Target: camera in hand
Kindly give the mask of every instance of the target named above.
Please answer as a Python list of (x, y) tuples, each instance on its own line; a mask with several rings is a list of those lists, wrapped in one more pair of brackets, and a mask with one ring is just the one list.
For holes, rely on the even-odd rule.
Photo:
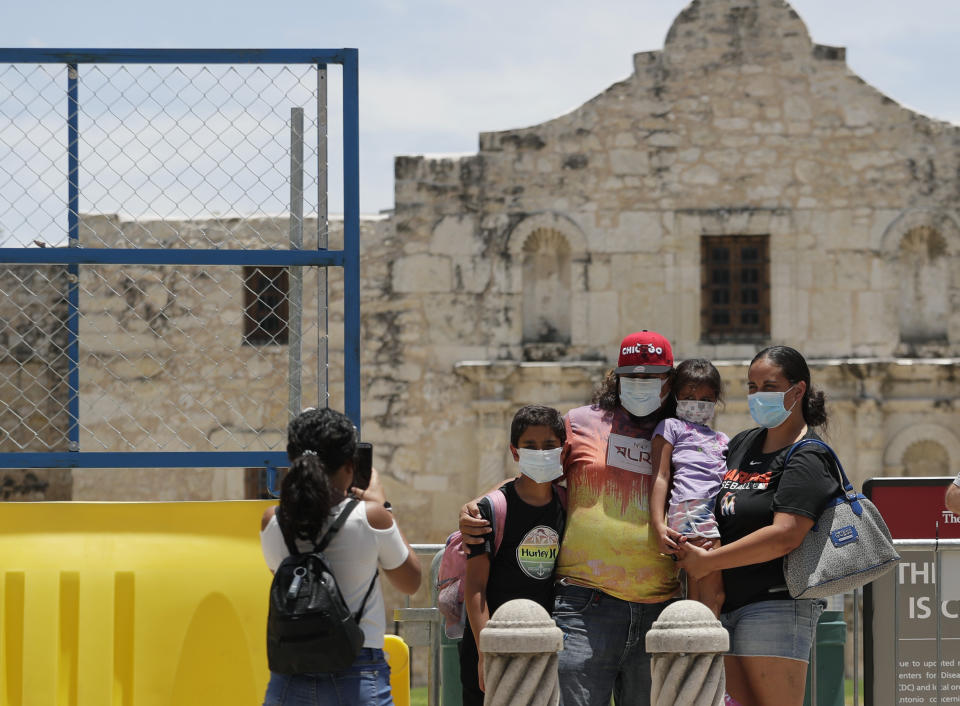
[(372, 468), (372, 444), (368, 442), (359, 442), (357, 448), (354, 465), (354, 473), (353, 486), (362, 489), (366, 489), (369, 485)]

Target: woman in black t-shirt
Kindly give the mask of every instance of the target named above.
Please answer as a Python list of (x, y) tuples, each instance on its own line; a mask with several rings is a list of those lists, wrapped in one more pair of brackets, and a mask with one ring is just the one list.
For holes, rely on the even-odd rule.
[(820, 601), (791, 599), (783, 578), (783, 557), (799, 545), (839, 487), (829, 456), (819, 445), (798, 450), (784, 467), (783, 460), (790, 446), (804, 438), (819, 438), (809, 427), (825, 427), (827, 420), (823, 393), (812, 389), (808, 365), (799, 351), (785, 346), (772, 346), (755, 355), (748, 372), (748, 401), (752, 417), (761, 427), (737, 434), (730, 442), (725, 475), (714, 506), (723, 545), (711, 552), (687, 543), (681, 545), (679, 563), (694, 579), (722, 569), (726, 599), (720, 618), (730, 634), (730, 650), (725, 658), (727, 693), (744, 706), (799, 706), (803, 702), (807, 665), (816, 624), (824, 605)]

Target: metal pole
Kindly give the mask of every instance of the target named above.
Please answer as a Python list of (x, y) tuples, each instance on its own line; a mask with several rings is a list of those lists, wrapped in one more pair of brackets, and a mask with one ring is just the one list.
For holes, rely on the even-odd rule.
[[(441, 696), (443, 686), (440, 649), (441, 649), (441, 639), (440, 634), (443, 628), (439, 613), (430, 625), (430, 653), (428, 663), (428, 706), (440, 706), (442, 701)], [(431, 593), (431, 604), (437, 606), (437, 579), (440, 563), (442, 559), (442, 551), (437, 551), (431, 563), (430, 577)]]
[[(327, 66), (322, 64), (318, 66), (317, 87), (318, 117), (317, 121), (318, 141), (318, 187), (317, 246), (318, 250), (327, 250), (329, 246), (328, 187), (328, 115)], [(317, 407), (329, 407), (329, 330), (328, 271), (326, 267), (319, 267), (317, 271), (317, 353), (318, 357), (317, 370)]]
[[(288, 319), (288, 415), (291, 420), (298, 414), (302, 406), (302, 363), (301, 350), (303, 298), (303, 268), (299, 266), (288, 267), (289, 276), (288, 287), (289, 312)], [(290, 181), (289, 236), (291, 250), (301, 250), (303, 246), (303, 146), (304, 112), (302, 107), (292, 107), (290, 115)]]
[[(894, 614), (894, 684), (895, 694), (899, 693), (900, 679), (900, 633), (901, 629), (900, 622), (899, 597), (900, 591), (900, 565), (898, 564), (894, 578), (894, 594), (893, 598)], [(898, 546), (896, 542), (894, 546)]]
[(936, 635), (936, 664), (937, 686), (937, 704), (942, 703), (941, 695), (942, 691), (941, 676), (942, 672), (942, 621), (943, 611), (941, 581), (941, 553), (939, 549), (939, 520), (935, 524), (935, 532), (936, 542), (934, 551), (935, 555), (935, 571), (934, 575), (935, 589), (935, 596), (936, 626), (937, 630)]
[(360, 325), (359, 242), (359, 151), (358, 56), (357, 49), (345, 49), (344, 53), (343, 70), (343, 161), (344, 195), (344, 362), (345, 412), (353, 421), (359, 432), (361, 428)]
[(854, 632), (853, 657), (854, 664), (853, 685), (853, 706), (859, 706), (859, 687), (860, 663), (858, 637), (860, 633), (860, 589), (855, 589), (853, 593)]
[[(68, 450), (74, 452), (80, 451), (79, 436), (80, 431), (79, 422), (79, 265), (70, 263), (67, 267), (67, 292), (68, 308), (67, 325), (68, 333), (67, 354), (69, 370), (68, 375)], [(79, 247), (79, 184), (78, 69), (77, 64), (67, 64), (68, 84), (67, 110), (68, 152), (68, 241), (70, 247)]]

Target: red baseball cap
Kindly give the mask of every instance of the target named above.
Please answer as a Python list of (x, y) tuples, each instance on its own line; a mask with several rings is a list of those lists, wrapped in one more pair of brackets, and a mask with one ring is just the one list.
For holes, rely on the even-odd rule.
[(645, 330), (627, 335), (620, 344), (618, 364), (615, 370), (616, 374), (649, 373), (661, 373), (670, 371), (673, 367), (673, 356), (671, 347), (667, 339), (658, 333)]

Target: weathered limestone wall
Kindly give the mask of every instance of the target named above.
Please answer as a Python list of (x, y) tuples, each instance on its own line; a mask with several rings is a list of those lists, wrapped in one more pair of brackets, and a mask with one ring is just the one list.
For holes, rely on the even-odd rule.
[[(481, 134), (478, 154), (456, 158), (399, 157), (396, 161), (395, 232), (368, 256), (387, 269), (375, 313), (365, 301), (365, 331), (384, 331), (384, 354), (364, 369), (371, 400), (388, 391), (389, 404), (367, 402), (364, 427), (371, 434), (406, 441), (394, 459), (412, 486), (432, 493), (440, 510), (429, 538), (438, 539), (452, 526), (458, 501), (486, 486), (506, 461), (506, 426), (515, 407), (534, 400), (566, 408), (586, 400), (626, 332), (649, 327), (667, 334), (679, 359), (748, 360), (766, 341), (792, 344), (817, 361), (815, 377), (834, 396), (834, 439), (857, 479), (904, 468), (903, 453), (913, 443), (911, 468), (957, 469), (955, 369), (960, 350), (960, 128), (910, 112), (859, 79), (845, 64), (844, 49), (814, 44), (796, 13), (780, 0), (694, 1), (677, 19), (662, 50), (635, 55), (633, 73), (569, 114), (530, 128)], [(701, 334), (701, 237), (750, 234), (769, 236), (771, 328), (767, 341), (713, 340)], [(749, 425), (742, 388), (743, 364), (723, 366), (730, 401), (719, 426), (733, 432)], [(535, 259), (551, 252), (562, 262), (558, 285), (539, 273), (551, 269)], [(552, 290), (568, 309), (569, 320), (557, 317), (546, 298)], [(531, 302), (539, 303), (542, 322), (531, 318)], [(559, 361), (553, 366), (532, 367), (524, 362)]]
[[(66, 322), (68, 275), (65, 267), (3, 266), (0, 270), (0, 452), (48, 452), (68, 450), (68, 424), (67, 405), (69, 400)], [(69, 500), (72, 493), (71, 474), (66, 470), (1, 469), (0, 474), (0, 500)]]

